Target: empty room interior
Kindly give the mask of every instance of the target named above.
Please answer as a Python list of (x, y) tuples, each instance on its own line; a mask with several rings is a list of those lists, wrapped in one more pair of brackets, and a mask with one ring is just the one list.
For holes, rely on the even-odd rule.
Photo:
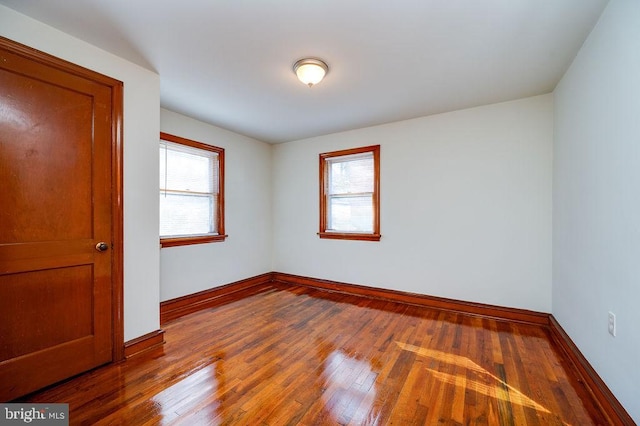
[(640, 415), (640, 273), (640, 0), (498, 0), (302, 1), (0, 0), (0, 178), (4, 182), (0, 205), (0, 402), (16, 404), (67, 404), (69, 424), (493, 424), (538, 425), (637, 424)]

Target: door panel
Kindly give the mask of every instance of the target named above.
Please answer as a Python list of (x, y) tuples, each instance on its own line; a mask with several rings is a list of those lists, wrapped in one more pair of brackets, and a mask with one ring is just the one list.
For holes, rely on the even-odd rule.
[[(1, 160), (13, 166), (0, 168), (0, 179), (10, 188), (20, 189), (4, 195), (12, 198), (3, 200), (11, 203), (12, 208), (0, 211), (0, 242), (7, 243), (34, 241), (53, 241), (92, 237), (92, 190), (91, 186), (92, 128), (93, 100), (91, 96), (0, 69), (0, 86), (3, 92), (2, 115), (12, 120), (3, 127)], [(52, 208), (58, 209), (52, 214)]]
[[(0, 324), (0, 335), (4, 337), (0, 342), (0, 361), (4, 361), (93, 334), (91, 325), (93, 298), (92, 290), (93, 274), (92, 264), (70, 267), (4, 275), (0, 276), (0, 286), (3, 302), (10, 306), (21, 306), (9, 317), (4, 318)], [(30, 335), (28, 339), (22, 337), (26, 333)]]
[[(114, 244), (114, 201), (112, 195), (115, 145), (117, 121), (112, 103), (115, 98), (113, 85), (103, 83), (105, 78), (59, 60), (43, 61), (44, 54), (24, 55), (27, 49), (15, 50), (0, 39), (0, 102), (0, 287), (0, 401), (10, 400), (55, 382), (111, 361), (114, 353), (114, 326), (120, 314), (114, 315), (114, 270), (118, 270), (111, 248)], [(111, 249), (98, 252), (95, 244), (105, 241)]]

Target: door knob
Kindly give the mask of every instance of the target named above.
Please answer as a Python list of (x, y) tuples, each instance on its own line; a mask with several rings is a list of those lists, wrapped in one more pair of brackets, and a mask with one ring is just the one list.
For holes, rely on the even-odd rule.
[(97, 251), (103, 252), (107, 250), (109, 246), (104, 242), (98, 242), (95, 247)]

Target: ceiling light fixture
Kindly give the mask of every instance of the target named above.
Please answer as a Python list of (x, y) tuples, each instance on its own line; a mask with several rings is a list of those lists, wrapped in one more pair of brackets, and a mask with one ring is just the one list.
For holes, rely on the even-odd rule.
[(306, 58), (298, 60), (294, 65), (293, 69), (300, 81), (310, 87), (320, 82), (324, 77), (328, 71), (328, 67), (326, 63), (321, 60), (313, 58)]

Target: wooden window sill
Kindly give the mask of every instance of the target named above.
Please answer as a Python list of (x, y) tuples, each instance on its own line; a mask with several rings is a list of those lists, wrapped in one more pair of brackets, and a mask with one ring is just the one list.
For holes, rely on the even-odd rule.
[(189, 245), (210, 243), (215, 242), (222, 242), (229, 236), (225, 234), (226, 235), (216, 235), (206, 236), (190, 237), (166, 238), (160, 239), (160, 244), (161, 248)]
[(350, 240), (373, 241), (380, 241), (381, 237), (381, 234), (371, 234), (353, 233), (331, 232), (319, 232), (318, 235), (321, 239), (337, 239)]

